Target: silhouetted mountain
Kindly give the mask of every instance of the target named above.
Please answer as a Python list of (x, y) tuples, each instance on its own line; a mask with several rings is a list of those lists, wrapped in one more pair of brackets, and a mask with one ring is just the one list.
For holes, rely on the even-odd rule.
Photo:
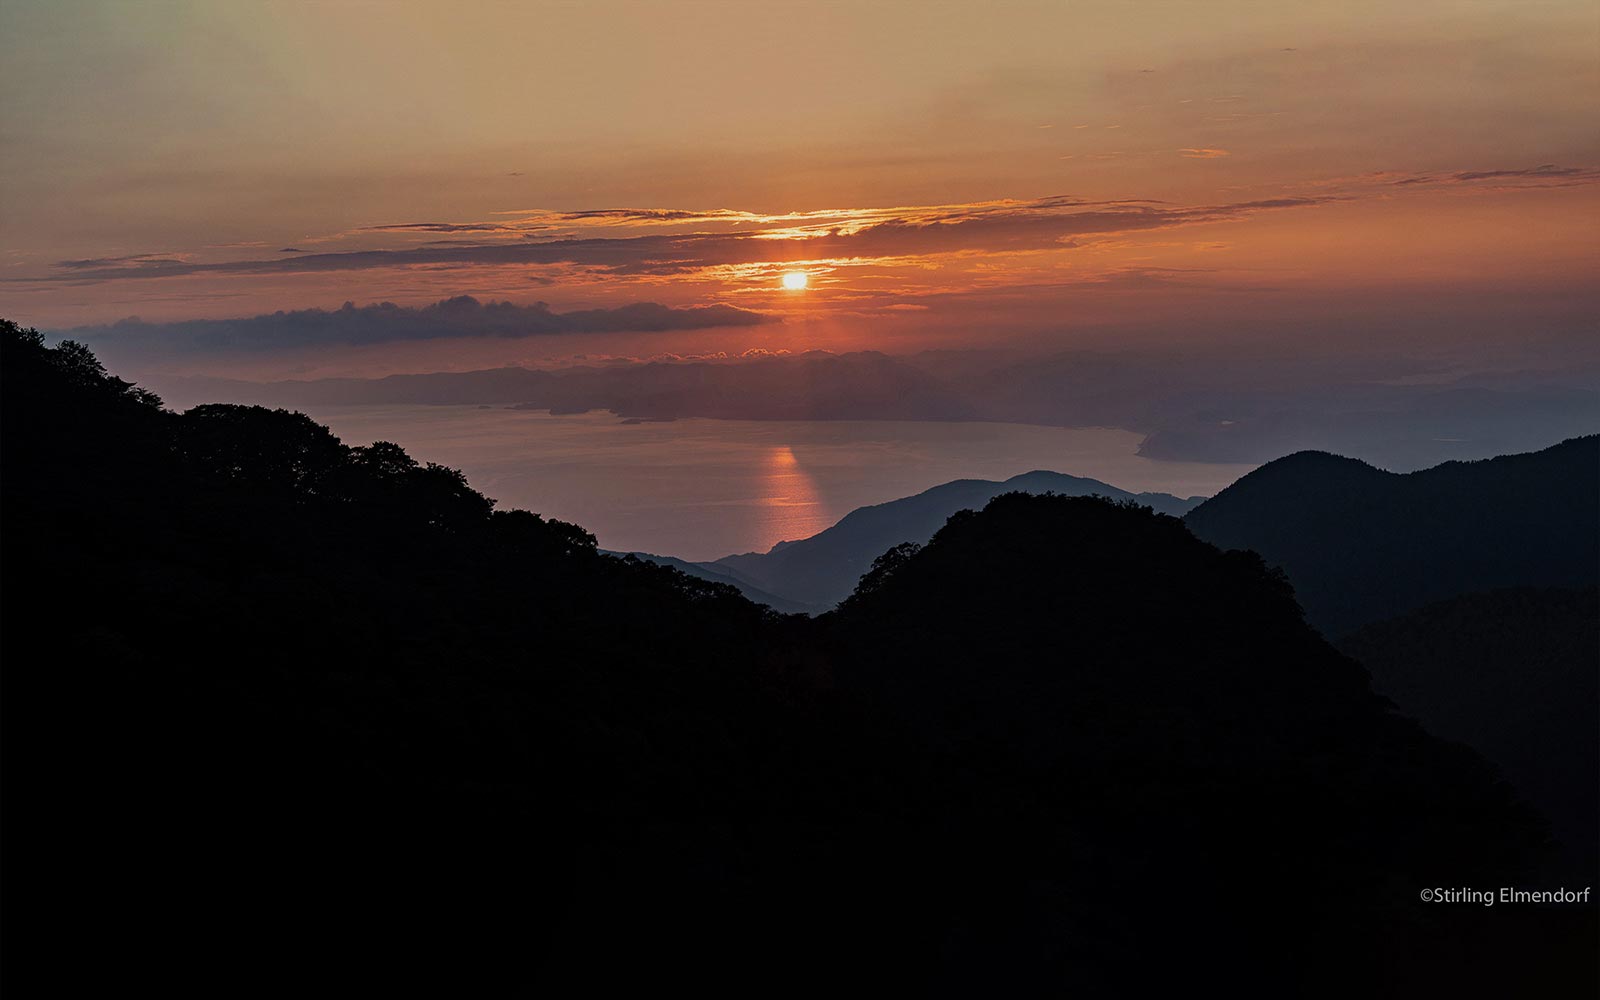
[[(752, 800), (794, 766), (773, 756), (805, 713), (761, 692), (787, 642), (738, 592), (647, 563), (601, 556), (586, 531), (523, 511), (497, 512), (453, 470), (419, 465), (392, 443), (350, 448), (301, 414), (216, 403), (173, 415), (72, 344), (54, 350), (7, 323), (0, 357), (4, 594), (6, 814), (9, 867), (50, 881), (8, 901), (33, 917), (8, 944), (32, 955), (90, 948), (121, 975), (157, 974), (184, 993), (226, 982), (294, 982), (335, 969), (345, 980), (453, 983), (524, 961), (559, 982), (609, 951), (627, 918), (590, 889), (610, 877), (616, 852), (665, 850), (664, 869), (687, 871), (720, 851), (719, 841), (677, 833), (707, 826), (712, 815), (780, 816)], [(64, 983), (94, 970), (55, 966)], [(186, 956), (176, 965), (167, 948), (181, 939)]]
[(674, 557), (640, 552), (625, 553), (605, 552), (620, 558), (632, 558), (673, 568), (693, 577), (734, 587), (749, 600), (757, 604), (767, 606), (782, 614), (812, 613), (819, 609), (768, 593), (731, 571), (721, 573), (715, 563), (694, 563)]
[(604, 556), (581, 528), (494, 507), (451, 469), (419, 465), (392, 443), (350, 447), (301, 414), (216, 403), (177, 414), (105, 371), (88, 351), (3, 324), (0, 328), (4, 710), (7, 909), (7, 965), (45, 966), (58, 993), (150, 980), (173, 996), (339, 984), (361, 992), (631, 994), (689, 982), (701, 995), (816, 994), (843, 984), (881, 995), (1153, 994), (1221, 980), (1243, 995), (1593, 992), (1594, 909), (1419, 905), (1419, 886), (1509, 886), (1541, 859), (1542, 827), (1471, 750), (1435, 740), (1372, 694), (1363, 673), (1303, 623), (1288, 585), (1252, 554), (1217, 552), (1171, 518), (1098, 500), (1009, 495), (951, 519), (927, 546), (890, 549), (843, 608), (819, 619), (775, 616), (726, 587), (643, 561)]
[(984, 480), (959, 480), (937, 486), (916, 495), (854, 510), (830, 528), (803, 540), (781, 542), (766, 553), (734, 555), (701, 565), (736, 573), (753, 585), (815, 610), (826, 610), (847, 597), (878, 555), (903, 542), (925, 542), (954, 512), (982, 507), (996, 496), (1007, 492), (1054, 493), (1070, 496), (1097, 495), (1116, 500), (1135, 500), (1162, 513), (1182, 515), (1205, 498), (1181, 499), (1164, 493), (1131, 493), (1096, 480), (1045, 471), (1034, 471), (1000, 482)]
[[(908, 862), (936, 867), (934, 858), (963, 860), (922, 903), (976, 953), (1006, 958), (950, 970), (951, 993), (1014, 995), (1060, 968), (1088, 995), (1159, 995), (1177, 977), (1225, 982), (1251, 996), (1396, 989), (1396, 981), (1376, 972), (1394, 959), (1394, 929), (1436, 917), (1412, 898), (1451, 871), (1472, 886), (1507, 848), (1507, 804), (1472, 754), (1431, 741), (1411, 722), (1387, 712), (1358, 666), (1340, 655), (1303, 622), (1288, 583), (1249, 552), (1221, 552), (1189, 535), (1179, 520), (1095, 499), (1007, 494), (978, 513), (958, 512), (926, 547), (903, 546), (884, 555), (838, 612), (821, 619), (839, 662), (836, 675), (901, 727), (929, 761), (938, 803), (962, 803), (933, 851)], [(1138, 940), (1162, 939), (1162, 969), (1140, 966)], [(1323, 933), (1341, 941), (1329, 963)], [(1160, 901), (1125, 910), (1118, 900)], [(1234, 948), (1251, 941), (1248, 964)]]
[(1318, 452), (1296, 453), (1258, 468), (1188, 514), (1184, 520), (1196, 535), (1223, 548), (1252, 549), (1287, 572), (1310, 621), (1334, 637), (1368, 623), (1405, 614), (1427, 603), (1470, 592), (1517, 586), (1590, 587), (1600, 583), (1600, 436), (1589, 435), (1536, 452), (1472, 462), (1451, 462), (1410, 474), (1393, 474), (1359, 461)]
[(1467, 743), (1504, 769), (1507, 778), (1551, 819), (1565, 851), (1550, 873), (1554, 879), (1593, 884), (1600, 875), (1600, 651), (1600, 590), (1511, 589), (1464, 596), (1427, 606), (1400, 618), (1370, 625), (1342, 639), (1337, 646), (1371, 670), (1375, 688), (1441, 738)]

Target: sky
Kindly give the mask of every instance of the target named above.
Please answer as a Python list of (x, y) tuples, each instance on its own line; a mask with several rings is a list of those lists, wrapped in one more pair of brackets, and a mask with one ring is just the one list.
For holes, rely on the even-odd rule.
[(281, 378), (814, 350), (1173, 348), (1350, 354), (1391, 351), (1504, 369), (1594, 360), (1600, 226), (1600, 10), (1591, 0), (1085, 3), (493, 3), (9, 0), (0, 7), (0, 314), (52, 331), (75, 330), (131, 371)]

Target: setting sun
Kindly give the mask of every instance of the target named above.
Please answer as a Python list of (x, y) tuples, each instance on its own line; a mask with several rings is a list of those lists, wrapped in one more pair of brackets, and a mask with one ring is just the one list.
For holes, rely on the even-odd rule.
[(787, 290), (804, 290), (808, 284), (808, 275), (804, 272), (785, 272), (781, 278), (782, 287)]

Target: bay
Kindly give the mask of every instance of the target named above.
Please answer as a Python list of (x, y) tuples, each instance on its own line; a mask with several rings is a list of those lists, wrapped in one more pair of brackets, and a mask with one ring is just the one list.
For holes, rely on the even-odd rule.
[(1061, 428), (1014, 424), (898, 421), (748, 421), (697, 419), (628, 424), (610, 413), (564, 414), (469, 406), (365, 405), (306, 408), (350, 445), (385, 440), (400, 444), (416, 458), (462, 469), (474, 487), (499, 501), (501, 508), (522, 508), (585, 526), (608, 550), (645, 551), (699, 560), (745, 551), (764, 551), (779, 541), (803, 538), (825, 529), (856, 507), (898, 499), (956, 478), (1004, 479), (1036, 468), (1094, 478), (1133, 492), (1158, 491), (1178, 495), (1213, 494), (1250, 470), (1252, 466), (1160, 461), (1138, 457), (1139, 433), (1111, 428)]

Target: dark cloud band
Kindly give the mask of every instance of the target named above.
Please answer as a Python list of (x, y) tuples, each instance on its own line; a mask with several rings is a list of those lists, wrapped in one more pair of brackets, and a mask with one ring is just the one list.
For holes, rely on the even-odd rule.
[(136, 349), (148, 355), (201, 354), (261, 351), (323, 346), (350, 346), (406, 341), (476, 337), (514, 338), (567, 333), (666, 332), (725, 327), (747, 327), (782, 321), (780, 317), (724, 305), (677, 308), (646, 302), (614, 308), (555, 313), (544, 302), (523, 306), (507, 302), (482, 302), (467, 295), (420, 307), (406, 307), (387, 302), (360, 307), (350, 303), (337, 310), (308, 309), (231, 319), (208, 319), (156, 324), (130, 319), (103, 326), (78, 328), (64, 333), (71, 338), (120, 349)]

